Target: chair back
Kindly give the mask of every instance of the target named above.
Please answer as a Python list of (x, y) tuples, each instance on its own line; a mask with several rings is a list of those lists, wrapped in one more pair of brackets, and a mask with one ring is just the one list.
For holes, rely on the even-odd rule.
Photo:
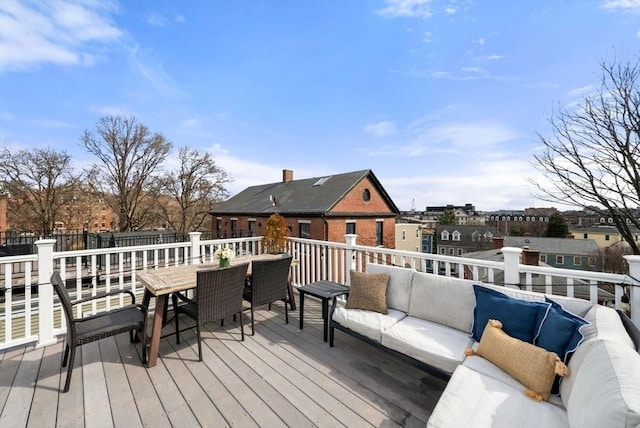
[(251, 287), (252, 305), (261, 305), (273, 302), (279, 300), (285, 300), (288, 296), (288, 290), (287, 286), (290, 266), (292, 261), (292, 256), (288, 256), (273, 260), (256, 260), (252, 261)]
[(73, 312), (71, 300), (65, 284), (60, 275), (58, 271), (54, 271), (51, 276), (50, 281), (61, 303), (65, 316), (67, 324), (67, 331), (70, 333), (72, 329), (75, 329), (75, 325), (73, 323)]
[(202, 270), (197, 272), (196, 298), (198, 310), (198, 323), (201, 325), (229, 317), (237, 313), (242, 311), (243, 292), (249, 263), (245, 263), (227, 268), (208, 270)]

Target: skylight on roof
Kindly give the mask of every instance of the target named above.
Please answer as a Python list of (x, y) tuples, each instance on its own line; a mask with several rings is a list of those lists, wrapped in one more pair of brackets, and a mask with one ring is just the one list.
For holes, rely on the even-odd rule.
[(330, 177), (331, 176), (327, 176), (319, 179), (312, 185), (314, 186), (322, 186)]

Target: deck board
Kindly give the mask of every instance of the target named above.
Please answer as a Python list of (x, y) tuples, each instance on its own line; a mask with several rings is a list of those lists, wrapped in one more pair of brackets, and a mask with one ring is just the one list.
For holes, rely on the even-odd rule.
[[(336, 331), (336, 346), (332, 349), (323, 340), (320, 302), (305, 298), (305, 322), (303, 331), (298, 328), (298, 312), (289, 312), (289, 324), (285, 324), (283, 305), (274, 304), (271, 312), (265, 307), (256, 311), (256, 335), (250, 336), (250, 321), (245, 317), (245, 342), (240, 341), (239, 321), (226, 320), (225, 325), (211, 324), (203, 329), (203, 362), (198, 362), (195, 328), (181, 333), (181, 343), (177, 345), (174, 334), (161, 339), (159, 363), (149, 370), (140, 363), (140, 344), (131, 344), (127, 333), (78, 348), (70, 391), (64, 394), (58, 392), (64, 384), (67, 370), (60, 367), (63, 342), (36, 350), (32, 344), (0, 353), (0, 426), (61, 427), (149, 427), (158, 428), (174, 426), (301, 427), (375, 426), (380, 427), (424, 427), (445, 386), (444, 382), (377, 349)], [(162, 333), (171, 335), (174, 326), (166, 325)]]

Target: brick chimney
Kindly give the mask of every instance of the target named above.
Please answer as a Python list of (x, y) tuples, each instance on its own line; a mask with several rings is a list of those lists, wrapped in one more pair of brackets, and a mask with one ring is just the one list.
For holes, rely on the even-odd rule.
[(523, 264), (528, 265), (534, 266), (538, 266), (538, 263), (540, 255), (540, 251), (536, 250), (532, 250), (524, 246), (522, 256)]
[(283, 172), (283, 182), (285, 182), (285, 183), (293, 180), (293, 170), (284, 169)]
[(504, 245), (504, 237), (493, 237), (493, 248), (496, 249), (501, 249)]

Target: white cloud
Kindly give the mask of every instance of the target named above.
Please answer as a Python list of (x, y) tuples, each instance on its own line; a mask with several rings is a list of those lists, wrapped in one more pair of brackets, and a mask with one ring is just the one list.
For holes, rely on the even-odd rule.
[(47, 119), (37, 119), (30, 121), (35, 125), (47, 128), (62, 129), (71, 128), (75, 128), (75, 126), (67, 122), (63, 121)]
[(453, 6), (450, 6), (445, 8), (445, 13), (448, 17), (449, 16), (456, 14), (458, 12), (458, 8)]
[(640, 13), (640, 0), (605, 0), (602, 5), (603, 9), (614, 10), (621, 10), (626, 13)]
[(377, 10), (376, 13), (382, 16), (390, 18), (406, 17), (427, 18), (432, 16), (431, 7), (431, 0), (385, 0), (386, 6), (385, 8)]
[(473, 40), (472, 43), (477, 44), (483, 46), (486, 44), (486, 40), (483, 38), (480, 38)]
[(368, 134), (373, 136), (379, 138), (385, 137), (393, 134), (396, 130), (395, 124), (390, 121), (381, 121), (381, 122), (370, 124), (364, 126), (364, 131)]
[(48, 63), (60, 65), (80, 65), (89, 66), (95, 63), (101, 45), (118, 42), (124, 33), (112, 23), (110, 15), (115, 9), (111, 2), (102, 2), (80, 3), (60, 0), (53, 2), (28, 2), (8, 1), (0, 2), (0, 69), (21, 70)]
[(595, 89), (594, 85), (593, 84), (589, 84), (572, 90), (567, 93), (566, 96), (570, 98), (582, 98), (586, 95), (594, 91)]
[(135, 116), (135, 112), (129, 107), (125, 105), (119, 106), (93, 106), (90, 110), (101, 115), (106, 116), (124, 116), (126, 117), (131, 116)]
[(190, 118), (183, 120), (181, 123), (182, 126), (190, 128), (198, 127), (200, 124), (201, 123), (199, 119), (197, 118)]
[(176, 23), (184, 23), (186, 22), (186, 18), (182, 15), (176, 15), (174, 19)]
[(165, 96), (182, 96), (184, 95), (182, 91), (176, 84), (170, 76), (165, 72), (161, 63), (152, 63), (152, 60), (147, 59), (148, 54), (140, 49), (139, 45), (136, 45), (129, 49), (130, 55), (130, 62), (134, 70), (138, 72), (143, 77), (157, 90)]
[(168, 23), (166, 18), (162, 15), (161, 14), (156, 12), (151, 12), (146, 18), (146, 22), (151, 25), (154, 26), (162, 27), (166, 27)]
[(460, 67), (461, 71), (469, 73), (485, 73), (485, 71), (483, 68), (479, 67)]
[(432, 34), (429, 32), (425, 32), (427, 33), (424, 33), (423, 41), (426, 43), (431, 43), (432, 41)]

